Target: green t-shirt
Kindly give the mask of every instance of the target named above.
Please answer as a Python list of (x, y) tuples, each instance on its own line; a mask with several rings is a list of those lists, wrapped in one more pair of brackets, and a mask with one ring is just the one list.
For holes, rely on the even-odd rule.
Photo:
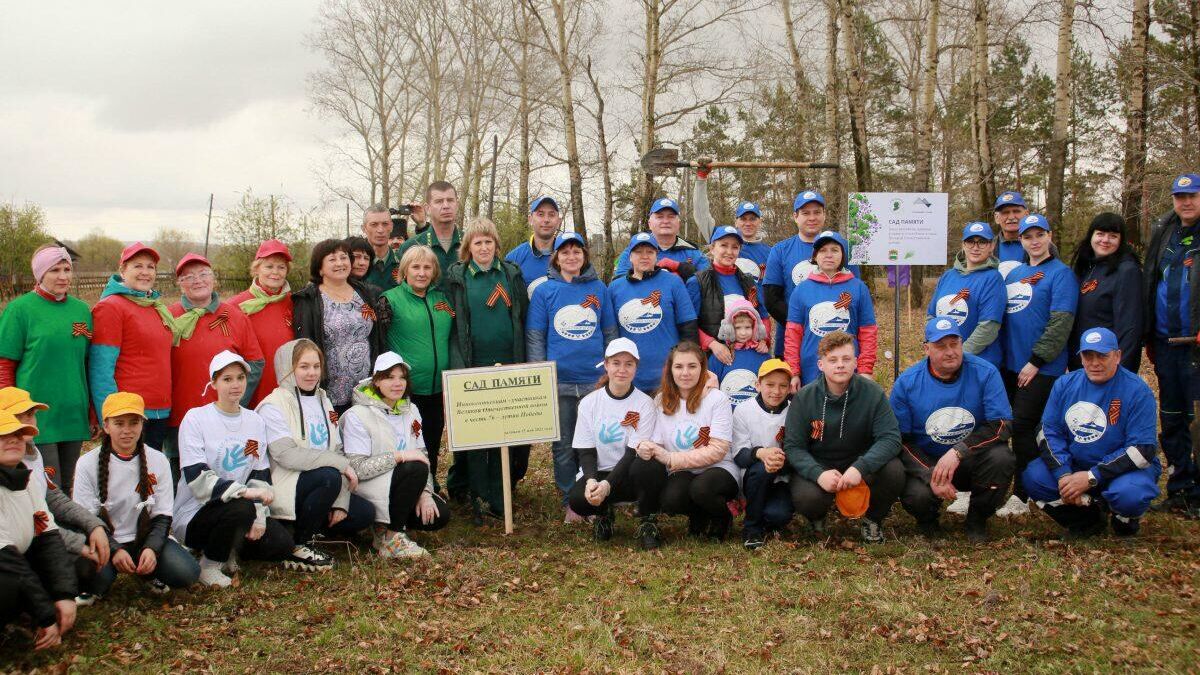
[(28, 391), (34, 401), (45, 403), (50, 409), (37, 413), (37, 424), (40, 432), (34, 442), (43, 444), (85, 440), (90, 437), (86, 358), (92, 327), (92, 317), (88, 305), (75, 297), (68, 296), (65, 302), (53, 302), (34, 292), (29, 292), (13, 300), (0, 316), (0, 357), (18, 361), (15, 377), (15, 386)]

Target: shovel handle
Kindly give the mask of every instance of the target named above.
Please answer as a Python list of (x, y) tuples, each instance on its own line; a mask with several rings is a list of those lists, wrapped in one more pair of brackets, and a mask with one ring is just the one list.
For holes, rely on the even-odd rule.
[(1186, 337), (1176, 337), (1168, 338), (1167, 342), (1171, 345), (1175, 345), (1179, 346), (1184, 345), (1192, 345), (1197, 343), (1197, 339), (1193, 337), (1184, 336)]
[[(716, 161), (705, 164), (703, 168), (737, 168), (804, 169), (841, 169), (837, 163), (818, 162), (755, 162), (733, 161)], [(686, 167), (701, 168), (700, 163), (694, 160), (686, 163)]]

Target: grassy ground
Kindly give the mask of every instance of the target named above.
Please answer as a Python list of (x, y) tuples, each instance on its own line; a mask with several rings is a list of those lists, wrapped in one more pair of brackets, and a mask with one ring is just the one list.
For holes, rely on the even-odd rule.
[[(1104, 538), (1078, 545), (1063, 546), (1049, 520), (1039, 514), (993, 525), (994, 542), (977, 548), (966, 544), (958, 517), (946, 517), (955, 534), (933, 545), (915, 536), (911, 519), (898, 508), (886, 524), (888, 544), (864, 549), (852, 524), (838, 521), (827, 540), (796, 532), (749, 555), (735, 538), (724, 544), (685, 540), (682, 519), (666, 519), (666, 548), (647, 554), (632, 547), (633, 520), (622, 514), (614, 541), (600, 546), (590, 541), (590, 528), (564, 527), (551, 480), (547, 447), (538, 447), (529, 476), (517, 491), (516, 534), (507, 538), (496, 523), (477, 530), (460, 512), (446, 531), (419, 539), (435, 553), (430, 560), (399, 564), (377, 561), (364, 549), (337, 548), (338, 568), (328, 575), (305, 576), (267, 565), (249, 565), (235, 590), (181, 592), (162, 600), (124, 578), (105, 601), (80, 611), (79, 623), (60, 649), (48, 654), (31, 654), (28, 635), (15, 629), (0, 637), (0, 670), (287, 672), (303, 670), (330, 671), (558, 672), (861, 671), (1077, 672), (1142, 671), (1193, 672), (1200, 653), (1196, 619), (1200, 614), (1200, 524), (1152, 514), (1135, 542)], [(907, 366), (918, 352), (916, 331), (901, 325)], [(890, 362), (882, 357), (876, 373), (890, 383)], [(884, 326), (880, 349), (890, 348), (890, 328)], [(881, 322), (891, 323), (887, 306), (879, 308)]]

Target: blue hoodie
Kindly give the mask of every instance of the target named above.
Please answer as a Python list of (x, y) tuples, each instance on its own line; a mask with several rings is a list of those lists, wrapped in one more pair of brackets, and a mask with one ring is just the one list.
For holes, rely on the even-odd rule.
[(654, 270), (641, 280), (633, 279), (626, 275), (614, 278), (609, 287), (609, 314), (616, 318), (620, 336), (628, 338), (638, 346), (640, 356), (634, 386), (643, 391), (653, 391), (660, 386), (663, 368), (668, 353), (681, 339), (679, 325), (697, 320), (696, 312), (680, 278), (664, 270)]
[(600, 374), (595, 366), (604, 360), (605, 345), (617, 336), (617, 327), (607, 287), (599, 280), (593, 267), (589, 264), (570, 282), (565, 281), (559, 271), (551, 267), (548, 272), (549, 280), (537, 286), (530, 300), (526, 323), (527, 358), (531, 362), (556, 361), (558, 383), (587, 385), (598, 381)]

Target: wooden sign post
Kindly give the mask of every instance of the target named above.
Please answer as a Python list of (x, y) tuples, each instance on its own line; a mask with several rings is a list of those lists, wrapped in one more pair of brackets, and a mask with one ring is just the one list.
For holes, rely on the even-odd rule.
[(443, 371), (443, 394), (450, 452), (499, 448), (501, 453), (505, 530), (506, 535), (513, 532), (510, 446), (557, 441), (559, 437), (556, 364), (552, 362), (533, 363)]

